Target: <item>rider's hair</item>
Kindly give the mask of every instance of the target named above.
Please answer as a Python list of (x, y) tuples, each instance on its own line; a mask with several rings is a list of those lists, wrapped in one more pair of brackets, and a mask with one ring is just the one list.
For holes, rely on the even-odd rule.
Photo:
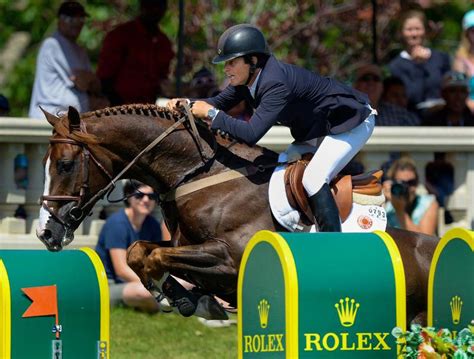
[(255, 53), (251, 54), (247, 54), (242, 56), (245, 63), (248, 64), (252, 64), (252, 62), (251, 58), (255, 56), (257, 59), (256, 68), (263, 68), (265, 65), (269, 57), (269, 55), (260, 53)]
[(135, 180), (127, 180), (125, 184), (123, 186), (124, 205), (127, 207), (131, 206), (128, 200), (130, 196), (134, 194), (141, 186), (145, 186), (142, 182)]

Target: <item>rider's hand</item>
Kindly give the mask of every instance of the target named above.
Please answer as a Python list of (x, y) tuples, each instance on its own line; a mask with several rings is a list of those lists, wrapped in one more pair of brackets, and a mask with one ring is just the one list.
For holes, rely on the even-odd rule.
[(171, 110), (180, 110), (179, 103), (182, 102), (188, 102), (189, 104), (189, 100), (186, 98), (172, 98), (174, 99), (170, 99), (165, 106)]
[(199, 118), (207, 118), (208, 112), (209, 109), (213, 108), (213, 106), (204, 101), (195, 101), (193, 104), (192, 108), (191, 108), (193, 115)]

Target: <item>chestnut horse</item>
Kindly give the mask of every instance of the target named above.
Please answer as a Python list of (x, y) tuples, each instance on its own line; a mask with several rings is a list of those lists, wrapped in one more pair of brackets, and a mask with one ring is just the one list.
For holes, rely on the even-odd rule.
[[(45, 112), (46, 119), (54, 128), (45, 160), (45, 184), (37, 236), (51, 251), (58, 251), (73, 240), (73, 232), (91, 211), (95, 203), (113, 188), (116, 180), (123, 178), (136, 179), (149, 185), (162, 195), (161, 204), (165, 219), (172, 235), (172, 247), (163, 247), (139, 241), (128, 250), (128, 262), (146, 285), (160, 280), (166, 272), (193, 283), (200, 292), (215, 295), (235, 305), (239, 265), (247, 242), (258, 230), (285, 231), (272, 216), (268, 199), (269, 180), (277, 161), (277, 154), (259, 146), (250, 147), (218, 133), (213, 134), (205, 123), (181, 113), (152, 105), (128, 105), (80, 114), (71, 106), (67, 114), (58, 117)], [(388, 232), (396, 242), (403, 260), (406, 278), (408, 322), (426, 308), (428, 273), (437, 238), (413, 232), (390, 228)]]

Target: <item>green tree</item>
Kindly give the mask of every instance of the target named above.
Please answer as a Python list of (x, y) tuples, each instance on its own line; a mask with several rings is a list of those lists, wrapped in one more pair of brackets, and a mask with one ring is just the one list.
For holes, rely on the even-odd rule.
[[(210, 61), (214, 55), (218, 37), (228, 27), (237, 23), (246, 22), (258, 25), (266, 35), (272, 51), (280, 58), (326, 75), (349, 81), (355, 67), (360, 63), (372, 60), (372, 0), (274, 0), (270, 2), (263, 0), (244, 1), (232, 0), (185, 0), (184, 62), (183, 67), (184, 81), (188, 81), (194, 71), (204, 66), (211, 68)], [(8, 73), (6, 84), (0, 90), (10, 99), (13, 116), (26, 116), (34, 77), (36, 56), (41, 41), (55, 29), (56, 11), (61, 1), (31, 0), (0, 0), (0, 48), (15, 31), (27, 31), (31, 37), (30, 43), (23, 56), (17, 61), (13, 70)], [(96, 64), (104, 34), (117, 24), (131, 19), (137, 12), (139, 0), (111, 0), (107, 2), (96, 0), (88, 0), (86, 8), (90, 16), (79, 39), (80, 43), (88, 49), (92, 62)], [(452, 54), (458, 43), (461, 29), (460, 22), (469, 5), (464, 0), (444, 1), (437, 0), (426, 12), (430, 22), (431, 45)], [(397, 29), (401, 6), (407, 1), (377, 0), (378, 10), (377, 33), (377, 57), (383, 65), (399, 48)], [(166, 34), (177, 44), (179, 13), (178, 1), (168, 1), (168, 11), (161, 25)], [(222, 82), (222, 66), (211, 67)]]

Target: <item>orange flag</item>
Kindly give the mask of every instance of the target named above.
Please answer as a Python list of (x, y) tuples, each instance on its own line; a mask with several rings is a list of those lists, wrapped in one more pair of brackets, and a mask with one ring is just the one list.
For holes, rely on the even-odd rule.
[(32, 301), (31, 305), (28, 308), (23, 314), (22, 317), (50, 316), (54, 315), (57, 321), (58, 314), (57, 297), (57, 289), (56, 285), (51, 285), (49, 286), (43, 286), (26, 288), (22, 288), (22, 290)]

